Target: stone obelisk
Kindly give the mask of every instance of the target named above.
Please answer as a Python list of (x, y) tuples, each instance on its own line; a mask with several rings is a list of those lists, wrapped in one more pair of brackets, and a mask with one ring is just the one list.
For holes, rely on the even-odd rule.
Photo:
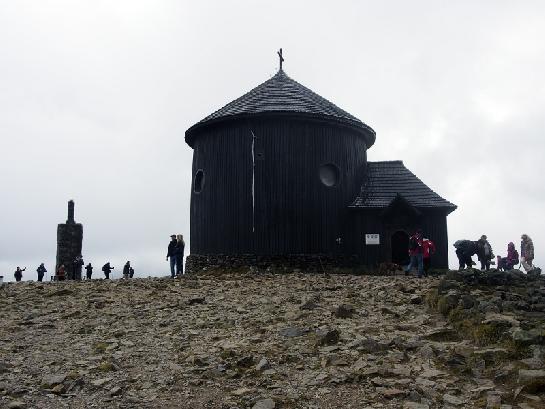
[(74, 201), (70, 200), (68, 203), (68, 218), (65, 224), (58, 224), (57, 233), (57, 238), (56, 271), (61, 265), (65, 266), (66, 274), (66, 278), (80, 280), (81, 278), (81, 265), (74, 267), (74, 262), (78, 256), (82, 254), (83, 227), (81, 223), (76, 223), (74, 219)]

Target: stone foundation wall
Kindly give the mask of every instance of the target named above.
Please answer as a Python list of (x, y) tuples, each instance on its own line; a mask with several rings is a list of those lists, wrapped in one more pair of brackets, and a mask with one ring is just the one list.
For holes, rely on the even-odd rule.
[(367, 272), (358, 256), (306, 255), (308, 254), (296, 255), (251, 255), (247, 254), (241, 255), (199, 255), (191, 254), (186, 259), (185, 269), (187, 273), (197, 273), (205, 271), (238, 270), (257, 269), (265, 271), (284, 272), (288, 272), (299, 271), (311, 273), (340, 273), (344, 272), (359, 273), (363, 273)]

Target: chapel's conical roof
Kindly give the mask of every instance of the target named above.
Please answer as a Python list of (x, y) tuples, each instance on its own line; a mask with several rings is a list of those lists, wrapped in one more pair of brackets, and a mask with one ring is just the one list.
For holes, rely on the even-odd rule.
[(270, 113), (282, 114), (295, 114), (301, 116), (317, 117), (349, 125), (362, 133), (369, 147), (375, 142), (375, 133), (373, 129), (355, 117), (291, 78), (281, 69), (275, 75), (239, 98), (231, 102), (194, 125), (186, 131), (186, 142), (191, 146), (194, 133), (198, 129), (208, 124), (224, 120)]

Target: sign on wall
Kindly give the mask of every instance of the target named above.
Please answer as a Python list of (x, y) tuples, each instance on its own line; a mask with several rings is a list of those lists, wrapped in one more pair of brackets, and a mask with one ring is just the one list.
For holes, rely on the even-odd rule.
[(380, 234), (365, 234), (365, 244), (368, 245), (379, 245), (380, 243)]

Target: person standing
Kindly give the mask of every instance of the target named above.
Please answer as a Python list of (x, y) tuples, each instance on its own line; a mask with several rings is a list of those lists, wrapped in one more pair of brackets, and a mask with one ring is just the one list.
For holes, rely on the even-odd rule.
[(534, 254), (534, 247), (532, 239), (526, 234), (522, 234), (521, 239), (521, 263), (526, 272), (528, 272), (534, 268), (533, 264)]
[(409, 239), (409, 246), (408, 253), (409, 251), (410, 260), (409, 264), (405, 269), (405, 276), (411, 271), (413, 267), (417, 266), (417, 272), (418, 278), (422, 278), (423, 274), (423, 239), (422, 230), (418, 229)]
[(177, 236), (177, 243), (175, 248), (176, 268), (176, 274), (179, 276), (183, 275), (183, 263), (185, 247), (185, 243), (183, 239), (183, 234), (182, 236), (181, 234)]
[(124, 279), (128, 279), (129, 278), (130, 268), (130, 261), (127, 261), (123, 268), (123, 277)]
[(57, 281), (64, 281), (66, 276), (65, 267), (63, 263), (58, 269), (56, 273), (56, 277)]
[(129, 269), (129, 278), (131, 278), (132, 279), (134, 275), (134, 270), (132, 266)]
[(103, 273), (104, 271), (105, 279), (108, 280), (111, 272), (111, 271), (115, 268), (110, 265), (110, 262), (107, 262), (102, 268)]
[(168, 247), (166, 259), (168, 262), (170, 257), (170, 264), (171, 278), (175, 278), (176, 258), (175, 253), (177, 244), (176, 235), (171, 235), (171, 240), (168, 246)]
[(487, 236), (483, 234), (477, 242), (478, 250), (477, 255), (479, 260), (481, 264), (481, 270), (486, 270), (487, 272), (490, 268), (490, 264), (494, 256), (491, 245), (487, 240)]
[(431, 256), (435, 253), (436, 249), (434, 242), (427, 238), (423, 238), (422, 244), (423, 250), (423, 269), (425, 274), (427, 275), (429, 269), (431, 264)]
[(26, 270), (26, 267), (22, 269), (21, 270), (19, 266), (17, 266), (16, 269), (15, 273), (14, 271), (14, 276), (16, 280), (16, 282), (20, 282), (22, 278), (22, 272)]
[(90, 261), (86, 267), (85, 265), (86, 275), (87, 280), (91, 280), (93, 269), (93, 267)]
[(82, 256), (80, 253), (74, 260), (72, 264), (73, 264), (72, 273), (70, 278), (74, 280), (81, 279), (81, 268), (84, 264), (84, 262), (82, 258)]
[(42, 282), (45, 272), (47, 272), (46, 267), (45, 269), (44, 263), (41, 263), (37, 269), (38, 277), (38, 282)]

